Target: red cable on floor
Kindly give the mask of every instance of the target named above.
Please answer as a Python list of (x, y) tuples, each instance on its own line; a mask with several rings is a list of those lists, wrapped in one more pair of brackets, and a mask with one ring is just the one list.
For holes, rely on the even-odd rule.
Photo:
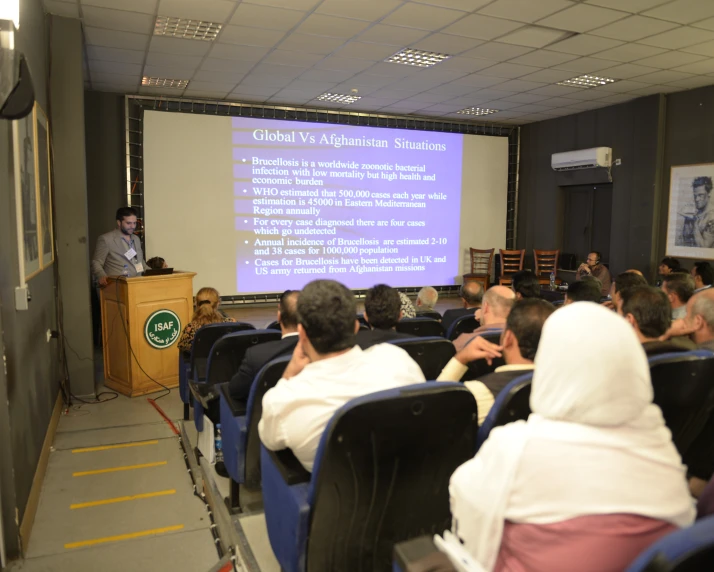
[(147, 398), (147, 400), (157, 411), (169, 425), (171, 429), (176, 436), (180, 435), (179, 431), (175, 425), (156, 402), (151, 398)]

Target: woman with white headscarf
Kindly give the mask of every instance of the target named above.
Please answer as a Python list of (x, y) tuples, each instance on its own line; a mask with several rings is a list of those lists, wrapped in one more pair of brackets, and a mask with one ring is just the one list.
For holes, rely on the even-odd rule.
[(580, 302), (558, 310), (545, 323), (536, 357), (529, 419), (494, 429), (475, 457), (455, 470), (450, 482), (453, 533), (463, 542), (463, 548), (486, 570), (544, 572), (566, 571), (595, 572), (622, 570), (647, 546), (668, 532), (691, 524), (696, 514), (687, 488), (685, 469), (658, 407), (652, 403), (653, 392), (647, 358), (631, 327), (624, 319), (596, 304)]

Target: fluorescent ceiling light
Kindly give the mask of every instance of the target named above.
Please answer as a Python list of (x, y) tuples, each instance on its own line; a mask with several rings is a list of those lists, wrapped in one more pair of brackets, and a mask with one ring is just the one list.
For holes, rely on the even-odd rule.
[(560, 82), (556, 85), (568, 86), (571, 87), (584, 88), (584, 89), (596, 87), (613, 83), (618, 80), (590, 75), (583, 75)]
[(357, 101), (362, 98), (360, 96), (331, 93), (327, 92), (317, 97), (318, 100), (339, 103), (349, 104), (353, 103)]
[(383, 61), (390, 63), (395, 63), (420, 67), (430, 67), (439, 63), (451, 57), (450, 55), (439, 53), (413, 49), (409, 48), (405, 48), (386, 59)]
[(154, 35), (172, 36), (173, 37), (206, 41), (215, 41), (218, 34), (222, 28), (221, 24), (212, 22), (164, 16), (158, 16), (155, 23)]
[(178, 89), (185, 89), (190, 81), (186, 79), (170, 79), (144, 76), (142, 79), (142, 86), (151, 87), (173, 88)]
[(477, 116), (486, 115), (496, 113), (500, 110), (484, 108), (474, 107), (470, 107), (455, 112), (459, 114), (469, 115), (473, 115)]

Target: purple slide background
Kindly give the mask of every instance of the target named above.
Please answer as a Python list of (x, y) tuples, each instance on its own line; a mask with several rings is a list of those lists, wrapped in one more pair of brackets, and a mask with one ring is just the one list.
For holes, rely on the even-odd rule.
[[(377, 283), (386, 283), (392, 286), (452, 285), (459, 271), (459, 248), (462, 162), (462, 135), (456, 134), (244, 118), (233, 118), (233, 175), (235, 180), (233, 189), (237, 255), (237, 293), (271, 292), (300, 288), (316, 278), (334, 278), (354, 289), (368, 288)], [(254, 245), (256, 239), (279, 240), (282, 235), (255, 235), (255, 218), (270, 219), (310, 219), (423, 220), (426, 227), (391, 226), (387, 227), (337, 227), (336, 235), (290, 235), (289, 238), (303, 238), (327, 241), (334, 238), (357, 239), (380, 239), (380, 244), (365, 247), (378, 248), (384, 239), (421, 238), (446, 239), (446, 244), (398, 246), (399, 252), (394, 254), (362, 254), (365, 258), (408, 257), (411, 266), (413, 257), (446, 257), (446, 263), (415, 262), (426, 267), (425, 271), (374, 273), (332, 273), (320, 274), (261, 275), (255, 259), (280, 261), (284, 258), (360, 258), (360, 254), (322, 254), (310, 255), (255, 255), (254, 250), (262, 247)], [(427, 208), (333, 207), (318, 205), (320, 215), (254, 215), (253, 187), (287, 189), (365, 190), (383, 193), (410, 193), (410, 199), (392, 199), (402, 201), (411, 199), (411, 193), (445, 193), (447, 200), (416, 199), (427, 204)], [(317, 162), (334, 160), (373, 164), (426, 165), (426, 175), (436, 174), (436, 181), (411, 181), (368, 179), (366, 173), (363, 179), (315, 177), (324, 181), (324, 186), (299, 185), (253, 184), (245, 179), (281, 176), (252, 174), (252, 157), (274, 160), (278, 158), (303, 160), (316, 163), (315, 169), (326, 171), (343, 171), (349, 168), (319, 168)], [(389, 148), (365, 147), (334, 147), (328, 144), (304, 144), (298, 132), (309, 133), (319, 141), (323, 134), (355, 138), (364, 137), (388, 141)], [(253, 138), (254, 129), (279, 130), (284, 133), (295, 133), (296, 143), (258, 141)], [(417, 142), (447, 145), (447, 151), (406, 150), (394, 148), (396, 138)], [(266, 167), (287, 169), (291, 179), (313, 177), (293, 173), (298, 167), (270, 165)], [(291, 207), (277, 205), (273, 208), (309, 208), (310, 205)], [(297, 266), (294, 261), (290, 268), (316, 268), (316, 266)], [(397, 264), (378, 264), (383, 267)]]

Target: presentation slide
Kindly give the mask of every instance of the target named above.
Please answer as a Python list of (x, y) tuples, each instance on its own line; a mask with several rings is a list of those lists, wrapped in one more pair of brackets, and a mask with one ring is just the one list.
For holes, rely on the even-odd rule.
[(224, 295), (248, 294), (296, 289), (317, 278), (334, 278), (354, 289), (364, 289), (380, 282), (397, 287), (456, 284), (468, 269), (468, 248), (505, 247), (507, 172), (507, 138), (471, 136), (461, 134), (247, 118), (220, 117), (146, 111), (144, 123), (145, 217), (147, 257), (162, 255), (173, 268), (198, 271), (195, 286), (213, 285)]

